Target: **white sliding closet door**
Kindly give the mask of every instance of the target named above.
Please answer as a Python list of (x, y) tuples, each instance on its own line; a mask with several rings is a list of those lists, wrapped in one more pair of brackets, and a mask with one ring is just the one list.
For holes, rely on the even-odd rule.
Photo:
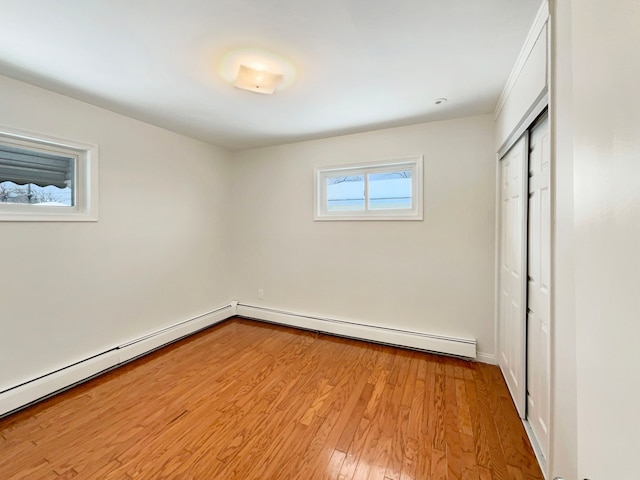
[(499, 364), (519, 414), (524, 419), (526, 414), (526, 336), (527, 238), (528, 160), (528, 133), (527, 131), (500, 161), (500, 243), (499, 266), (499, 302), (498, 329), (499, 333), (498, 344)]
[(548, 459), (550, 406), (550, 140), (548, 119), (546, 116), (533, 127), (530, 136), (529, 172), (528, 288), (527, 339), (528, 360), (527, 365), (527, 417), (543, 455)]

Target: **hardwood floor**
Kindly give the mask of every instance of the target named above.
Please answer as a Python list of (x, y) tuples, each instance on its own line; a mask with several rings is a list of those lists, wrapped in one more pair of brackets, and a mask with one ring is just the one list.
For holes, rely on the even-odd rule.
[(497, 367), (345, 339), (234, 318), (0, 421), (0, 479), (199, 479), (338, 479), (539, 480), (543, 478)]

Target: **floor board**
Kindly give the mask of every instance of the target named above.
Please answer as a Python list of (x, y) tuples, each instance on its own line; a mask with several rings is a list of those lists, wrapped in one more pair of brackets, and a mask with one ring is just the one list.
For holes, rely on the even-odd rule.
[(541, 472), (498, 369), (488, 365), (324, 335), (241, 319), (231, 319), (8, 417), (0, 420), (0, 478), (5, 479), (244, 479), (505, 480), (543, 480)]

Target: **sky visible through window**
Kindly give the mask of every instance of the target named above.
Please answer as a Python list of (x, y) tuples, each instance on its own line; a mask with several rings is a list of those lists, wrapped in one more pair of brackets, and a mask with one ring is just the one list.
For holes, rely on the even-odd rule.
[[(411, 196), (411, 170), (382, 173), (374, 173), (368, 174), (369, 191), (368, 210), (404, 209), (412, 209)], [(365, 211), (365, 175), (337, 176), (327, 177), (327, 202), (329, 211)]]

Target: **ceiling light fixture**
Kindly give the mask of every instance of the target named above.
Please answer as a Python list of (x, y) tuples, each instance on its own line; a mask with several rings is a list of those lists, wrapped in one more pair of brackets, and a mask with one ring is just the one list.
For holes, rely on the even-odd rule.
[(239, 88), (259, 93), (280, 93), (291, 87), (298, 75), (297, 69), (289, 59), (268, 50), (253, 48), (237, 48), (227, 51), (218, 61), (218, 73), (227, 83)]
[(447, 102), (447, 98), (446, 98), (442, 97), (444, 98), (439, 98), (434, 101), (435, 104), (438, 105), (442, 104), (446, 102)]
[(258, 68), (252, 68), (241, 64), (238, 73), (236, 80), (232, 83), (235, 87), (259, 93), (268, 94), (272, 94), (282, 79), (282, 75), (274, 73)]

